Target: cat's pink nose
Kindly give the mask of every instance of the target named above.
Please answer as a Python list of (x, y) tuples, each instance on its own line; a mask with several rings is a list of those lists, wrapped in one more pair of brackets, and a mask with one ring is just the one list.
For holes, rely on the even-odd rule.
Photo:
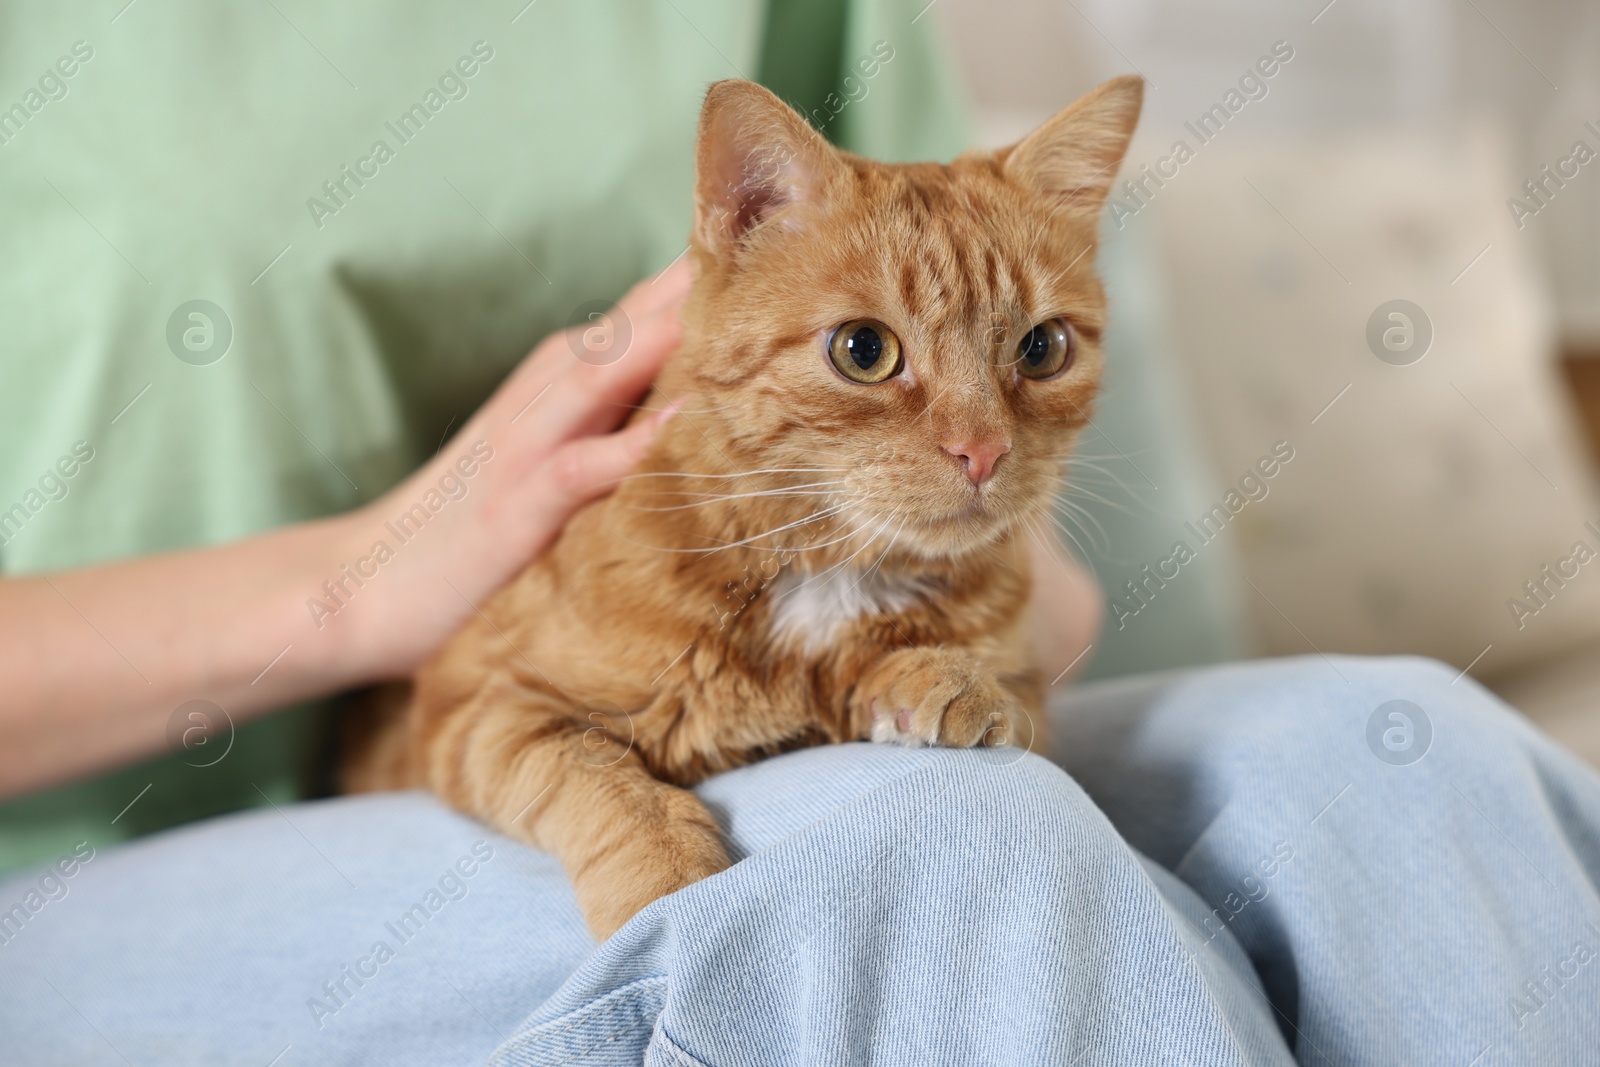
[(966, 476), (974, 486), (979, 486), (990, 477), (999, 458), (1010, 450), (1010, 442), (992, 441), (955, 442), (940, 446), (943, 451), (962, 462)]

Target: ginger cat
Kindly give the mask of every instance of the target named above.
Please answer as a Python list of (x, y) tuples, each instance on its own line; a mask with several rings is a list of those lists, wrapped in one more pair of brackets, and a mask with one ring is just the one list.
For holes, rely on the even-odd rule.
[(968, 153), (950, 164), (883, 165), (835, 149), (765, 88), (730, 80), (710, 87), (699, 124), (693, 257), (697, 279), (682, 313), (685, 333), (650, 402), (693, 397), (661, 430), (638, 474), (576, 515), (552, 548), (492, 598), (416, 677), (409, 704), (353, 752), (346, 783), (359, 790), (426, 786), (455, 807), (562, 860), (593, 935), (604, 939), (651, 901), (729, 866), (716, 822), (689, 787), (712, 774), (800, 746), (857, 740), (963, 747), (1038, 738), (1044, 685), (1028, 659), (1026, 535), (1043, 526), (1071, 447), (1089, 416), (1101, 373), (1105, 297), (1093, 269), (1101, 209), (1141, 109), (1141, 79), (1110, 80), (1007, 150)]

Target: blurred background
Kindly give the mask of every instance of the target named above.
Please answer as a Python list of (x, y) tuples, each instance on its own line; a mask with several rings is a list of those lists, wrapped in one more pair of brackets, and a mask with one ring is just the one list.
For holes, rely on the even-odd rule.
[(1004, 145), (1108, 76), (1136, 70), (1149, 80), (1145, 116), (1108, 212), (1103, 260), (1113, 303), (1109, 386), (1062, 518), (1108, 592), (1107, 626), (1090, 671), (1094, 677), (1258, 654), (1415, 653), (1439, 657), (1483, 680), (1592, 762), (1600, 763), (1600, 511), (1595, 479), (1600, 399), (1600, 6), (1565, 0), (1309, 0), (1288, 5), (1257, 0), (937, 0), (923, 14), (938, 21), (964, 75), (983, 142)]

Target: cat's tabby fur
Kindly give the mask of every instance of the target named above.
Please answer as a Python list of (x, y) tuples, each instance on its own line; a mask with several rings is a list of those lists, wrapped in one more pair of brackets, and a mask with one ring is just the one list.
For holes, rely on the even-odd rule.
[[(553, 547), (492, 598), (416, 677), (409, 706), (360, 749), (346, 776), (352, 789), (427, 786), (455, 807), (556, 856), (566, 865), (591, 931), (604, 938), (651, 901), (729, 865), (716, 823), (688, 787), (714, 773), (796, 747), (861, 739), (961, 746), (1039, 738), (1043, 683), (1029, 659), (1027, 533), (1042, 528), (1070, 449), (1089, 416), (1101, 373), (1104, 297), (1093, 264), (1101, 208), (1138, 116), (1143, 83), (1132, 77), (1109, 81), (1008, 150), (968, 153), (950, 164), (883, 165), (834, 149), (771, 93), (749, 82), (725, 81), (710, 88), (700, 122), (693, 259), (698, 277), (683, 310), (684, 340), (659, 380), (651, 406), (689, 397), (683, 412), (665, 424), (638, 474), (576, 515)], [(879, 385), (855, 385), (829, 364), (827, 340), (837, 325), (864, 318), (887, 324), (903, 344), (904, 370)], [(1077, 334), (1073, 364), (1051, 381), (1024, 380), (1016, 371), (1018, 344), (1037, 322), (1061, 316)], [(987, 450), (994, 469), (975, 483), (968, 458)]]

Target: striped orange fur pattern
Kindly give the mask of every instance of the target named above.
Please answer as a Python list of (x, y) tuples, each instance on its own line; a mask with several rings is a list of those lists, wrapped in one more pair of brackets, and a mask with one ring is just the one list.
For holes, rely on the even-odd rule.
[(1101, 375), (1105, 298), (1093, 268), (1101, 208), (1138, 116), (1143, 83), (1123, 77), (1104, 84), (1007, 150), (968, 153), (949, 164), (881, 165), (833, 148), (775, 96), (748, 81), (712, 85), (700, 122), (693, 258), (697, 277), (683, 310), (684, 336), (646, 407), (682, 400), (635, 476), (577, 514), (551, 549), (496, 595), (416, 676), (408, 706), (383, 718), (346, 770), (353, 789), (428, 787), (454, 807), (562, 859), (591, 931), (604, 938), (654, 899), (724, 869), (730, 863), (713, 817), (688, 788), (706, 776), (800, 746), (868, 739), (907, 744), (1038, 743), (1044, 683), (1028, 657), (1028, 536), (1042, 534), (1072, 445), (1090, 417)]

